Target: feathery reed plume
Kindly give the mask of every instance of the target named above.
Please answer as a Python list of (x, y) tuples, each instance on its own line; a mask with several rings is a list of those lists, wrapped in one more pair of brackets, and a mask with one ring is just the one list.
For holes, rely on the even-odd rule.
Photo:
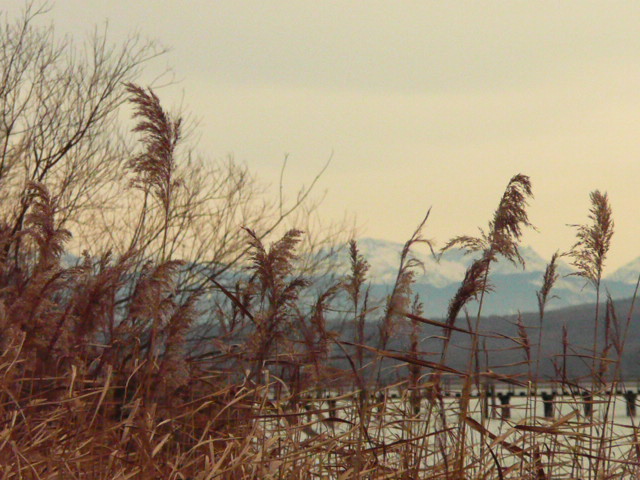
[(263, 295), (268, 294), (272, 295), (272, 299), (275, 300), (274, 295), (278, 295), (284, 293), (285, 284), (294, 270), (293, 262), (297, 259), (295, 249), (299, 242), (303, 232), (299, 230), (294, 229), (287, 231), (283, 237), (272, 245), (267, 252), (259, 237), (250, 228), (244, 228), (250, 238), (249, 242), (252, 249), (251, 255), (252, 263), (252, 269), (256, 273), (261, 286)]
[[(453, 326), (461, 310), (472, 300), (478, 299), (483, 290), (491, 291), (493, 287), (484, 281), (489, 265), (489, 260), (483, 257), (474, 261), (467, 270), (464, 278), (456, 293), (449, 303), (447, 318), (447, 326)], [(451, 329), (446, 329), (443, 334), (448, 338), (451, 334)]]
[(175, 260), (164, 262), (156, 266), (149, 263), (144, 266), (135, 288), (130, 302), (129, 313), (129, 322), (133, 325), (146, 327), (150, 322), (158, 326), (166, 324), (172, 309), (175, 291), (176, 283), (176, 278), (179, 268), (183, 265), (182, 261)]
[(300, 290), (309, 284), (305, 278), (292, 277), (294, 270), (294, 263), (297, 259), (295, 249), (300, 241), (301, 231), (294, 229), (290, 230), (267, 251), (259, 237), (252, 230), (245, 228), (250, 238), (252, 264), (251, 268), (255, 273), (259, 286), (261, 305), (261, 311), (254, 316), (256, 327), (249, 342), (254, 362), (251, 374), (252, 378), (258, 375), (264, 363), (272, 353), (273, 346), (278, 349), (278, 339), (286, 339), (287, 329), (293, 327), (292, 323), (295, 310), (295, 303), (298, 298)]
[[(492, 291), (493, 287), (488, 281), (487, 274), (490, 262), (488, 258), (483, 257), (479, 259), (474, 260), (465, 273), (465, 277), (453, 298), (449, 302), (447, 317), (443, 331), (443, 343), (440, 355), (440, 363), (444, 364), (447, 359), (448, 351), (456, 320), (461, 310), (472, 300), (478, 300), (484, 291)], [(440, 377), (438, 372), (433, 380), (437, 383)]]
[(135, 186), (144, 190), (150, 189), (162, 204), (165, 209), (169, 208), (172, 189), (175, 185), (174, 175), (176, 167), (174, 157), (174, 151), (180, 139), (181, 119), (172, 120), (162, 107), (159, 99), (151, 89), (147, 91), (141, 87), (128, 82), (126, 89), (131, 95), (130, 100), (135, 106), (134, 118), (140, 118), (139, 122), (133, 130), (142, 134), (141, 141), (145, 147), (145, 151), (137, 155), (129, 162), (129, 166), (136, 175), (132, 182)]
[(539, 374), (540, 358), (541, 354), (542, 336), (543, 325), (546, 306), (549, 300), (555, 297), (550, 295), (552, 289), (560, 275), (557, 272), (557, 261), (560, 256), (559, 252), (555, 252), (552, 256), (550, 261), (547, 265), (543, 277), (543, 282), (540, 290), (535, 293), (538, 301), (539, 315), (539, 322), (538, 341), (536, 357), (536, 366), (535, 375), (536, 381)]
[(125, 402), (123, 384), (136, 385), (142, 393), (141, 398), (148, 403), (157, 393), (157, 384), (156, 377), (158, 362), (164, 348), (161, 342), (161, 336), (176, 308), (175, 298), (178, 272), (183, 263), (179, 261), (167, 261), (155, 266), (150, 263), (144, 264), (130, 299), (127, 318), (116, 327), (112, 341), (113, 349), (108, 352), (110, 358), (104, 357), (107, 363), (113, 362), (118, 364), (116, 370), (122, 387), (119, 392)]
[[(455, 247), (464, 249), (468, 253), (481, 252), (482, 256), (473, 262), (467, 270), (464, 280), (449, 305), (447, 320), (448, 325), (453, 326), (460, 311), (470, 300), (477, 298), (480, 302), (478, 316), (479, 318), (485, 291), (489, 291), (488, 275), (491, 262), (495, 260), (498, 254), (515, 264), (519, 263), (524, 266), (524, 261), (519, 252), (518, 245), (522, 235), (522, 228), (526, 226), (532, 227), (526, 211), (528, 200), (532, 195), (530, 179), (526, 175), (518, 174), (511, 178), (489, 225), (488, 234), (480, 229), (480, 237), (464, 236), (453, 237), (441, 250), (441, 255), (446, 251)], [(451, 333), (449, 329), (445, 334), (447, 340)]]
[(480, 252), (490, 261), (494, 260), (498, 254), (515, 264), (524, 265), (524, 260), (520, 255), (518, 246), (521, 238), (523, 227), (534, 227), (529, 221), (526, 209), (528, 205), (528, 199), (533, 197), (529, 176), (518, 174), (511, 178), (508, 184), (492, 219), (489, 223), (488, 233), (480, 229), (480, 237), (464, 236), (453, 237), (440, 251), (444, 252), (455, 247), (465, 249), (469, 253)]
[(335, 340), (335, 333), (327, 329), (326, 318), (326, 310), (331, 299), (337, 294), (341, 287), (341, 284), (335, 284), (330, 287), (321, 294), (317, 299), (309, 316), (308, 321), (301, 315), (300, 327), (302, 328), (302, 334), (304, 345), (306, 349), (304, 362), (313, 367), (313, 375), (316, 381), (322, 377), (321, 367), (329, 357), (331, 340)]
[[(519, 242), (522, 236), (522, 227), (532, 227), (527, 214), (528, 199), (533, 196), (529, 177), (518, 173), (510, 179), (486, 232), (481, 229), (479, 237), (463, 236), (456, 237), (449, 241), (441, 251), (443, 254), (446, 250), (457, 247), (467, 250), (467, 253), (481, 252), (481, 257), (470, 266), (459, 292), (450, 305), (447, 322), (452, 327), (462, 306), (474, 296), (479, 296), (477, 313), (468, 367), (468, 372), (473, 371), (473, 362), (478, 359), (478, 333), (484, 297), (487, 292), (490, 264), (500, 255), (515, 264), (524, 266), (525, 262), (519, 252)], [(461, 409), (461, 435), (465, 435), (467, 412), (471, 387), (472, 375), (466, 379), (463, 387)], [(460, 445), (457, 451), (456, 473), (462, 475), (465, 445)], [(446, 356), (450, 332), (445, 332), (445, 344), (442, 351), (443, 363)]]
[(542, 320), (547, 302), (555, 296), (549, 296), (549, 295), (555, 283), (559, 277), (557, 270), (557, 261), (560, 255), (559, 252), (555, 252), (552, 256), (550, 261), (547, 265), (543, 277), (543, 282), (540, 290), (536, 292), (538, 303), (540, 319)]
[(128, 267), (126, 259), (122, 259), (114, 264), (112, 264), (111, 252), (107, 252), (95, 262), (85, 251), (83, 263), (80, 267), (76, 290), (72, 302), (73, 306), (72, 315), (75, 320), (73, 327), (75, 342), (79, 346), (99, 329), (104, 328), (112, 336), (115, 325), (115, 319), (112, 313), (115, 306), (117, 290), (123, 285), (123, 274)]
[(614, 230), (614, 223), (607, 193), (601, 193), (598, 189), (590, 193), (591, 206), (588, 217), (592, 224), (584, 225), (573, 225), (577, 230), (576, 234), (577, 240), (568, 255), (572, 260), (571, 264), (577, 268), (577, 272), (572, 274), (583, 278), (594, 287), (596, 294), (596, 301), (594, 317), (593, 356), (593, 366), (592, 370), (595, 374), (595, 365), (598, 354), (598, 342), (600, 333), (599, 320), (601, 280), (606, 258), (609, 251)]
[(350, 274), (344, 284), (345, 289), (350, 296), (355, 307), (357, 308), (362, 285), (366, 282), (366, 276), (370, 266), (366, 259), (361, 254), (358, 248), (357, 241), (353, 239), (349, 241), (349, 250)]
[(489, 237), (491, 248), (515, 264), (517, 262), (524, 266), (524, 259), (519, 255), (518, 245), (522, 235), (522, 227), (534, 227), (529, 221), (526, 209), (528, 205), (528, 199), (533, 196), (529, 177), (519, 173), (511, 179), (489, 226)]
[[(395, 326), (396, 320), (402, 318), (407, 312), (412, 300), (412, 285), (415, 280), (415, 268), (425, 268), (421, 261), (411, 256), (411, 249), (416, 244), (426, 244), (430, 249), (433, 255), (435, 255), (432, 242), (422, 236), (422, 231), (430, 215), (431, 209), (429, 209), (423, 219), (417, 227), (410, 238), (404, 245), (400, 257), (400, 262), (396, 279), (391, 293), (387, 298), (384, 316), (379, 326), (379, 342), (381, 350), (385, 350), (390, 339), (395, 330)], [(376, 383), (379, 383), (383, 363), (379, 360)]]
[(149, 263), (144, 266), (133, 292), (130, 302), (128, 318), (122, 325), (127, 336), (127, 341), (135, 349), (141, 345), (145, 349), (149, 369), (153, 358), (160, 354), (159, 349), (158, 337), (160, 330), (164, 328), (171, 317), (175, 307), (174, 299), (176, 287), (176, 277), (179, 269), (184, 263), (180, 261), (166, 261), (154, 267)]
[(131, 83), (126, 83), (126, 89), (131, 96), (129, 101), (134, 104), (135, 108), (134, 118), (141, 119), (132, 131), (143, 134), (141, 141), (145, 148), (143, 152), (132, 158), (128, 165), (135, 175), (132, 184), (147, 194), (152, 193), (160, 203), (164, 217), (163, 238), (161, 249), (161, 260), (164, 262), (171, 210), (171, 203), (174, 190), (182, 183), (176, 174), (176, 163), (174, 157), (174, 152), (181, 137), (181, 119), (174, 120), (165, 112), (160, 103), (159, 99), (151, 89), (147, 91), (141, 87)]
[[(8, 272), (12, 278), (11, 287), (2, 292), (6, 298), (10, 300), (7, 304), (10, 322), (25, 333), (23, 352), (30, 357), (28, 368), (41, 373), (46, 371), (51, 372), (58, 366), (51, 358), (65, 358), (69, 350), (69, 337), (65, 334), (64, 346), (51, 355), (54, 343), (60, 338), (60, 328), (69, 316), (68, 293), (78, 273), (77, 269), (64, 269), (60, 267), (60, 258), (64, 251), (65, 244), (72, 236), (68, 230), (56, 227), (55, 221), (56, 203), (45, 185), (33, 182), (28, 184), (28, 190), (30, 209), (25, 218), (25, 229), (17, 231), (14, 240), (26, 236), (34, 240), (37, 251), (37, 260), (27, 258), (27, 268), (23, 275), (18, 275), (19, 269)], [(16, 283), (17, 278), (24, 281)]]
[(177, 388), (183, 385), (187, 380), (188, 376), (186, 360), (185, 343), (186, 335), (189, 329), (198, 317), (200, 313), (197, 304), (202, 292), (200, 291), (192, 294), (179, 305), (175, 309), (163, 328), (164, 346), (164, 352), (158, 370), (158, 377), (163, 383), (169, 395)]
[(457, 316), (466, 303), (473, 298), (480, 298), (478, 318), (481, 310), (483, 297), (489, 286), (488, 278), (490, 263), (495, 260), (498, 254), (515, 264), (518, 263), (524, 266), (524, 261), (519, 252), (518, 245), (522, 235), (522, 228), (526, 226), (532, 226), (528, 219), (526, 208), (528, 204), (528, 198), (532, 197), (531, 183), (529, 177), (519, 174), (511, 178), (489, 225), (488, 234), (480, 229), (481, 237), (461, 236), (452, 239), (441, 249), (441, 254), (454, 247), (465, 249), (467, 253), (482, 252), (481, 258), (473, 262), (467, 271), (461, 286), (449, 305), (448, 316), (448, 323), (453, 325)]
[(427, 245), (435, 257), (432, 242), (422, 236), (422, 231), (430, 215), (431, 209), (429, 209), (423, 219), (415, 230), (410, 238), (404, 245), (400, 257), (400, 263), (395, 283), (391, 293), (388, 298), (384, 317), (380, 327), (380, 342), (382, 350), (386, 349), (386, 345), (393, 332), (395, 319), (403, 316), (411, 302), (412, 293), (411, 288), (415, 278), (415, 268), (425, 268), (421, 261), (411, 256), (411, 250), (414, 245), (422, 243)]
[(393, 293), (389, 296), (387, 300), (384, 318), (379, 327), (379, 333), (381, 348), (384, 350), (394, 331), (395, 321), (405, 313), (408, 312), (412, 297), (412, 285), (415, 280), (415, 272), (409, 269), (405, 270), (397, 277)]
[[(363, 307), (360, 300), (362, 287), (365, 283), (367, 274), (370, 266), (366, 259), (360, 253), (356, 240), (353, 239), (349, 241), (349, 250), (350, 272), (346, 279), (343, 283), (343, 287), (350, 297), (353, 306), (354, 324), (354, 343), (358, 345), (365, 344), (364, 331), (366, 315), (366, 309), (367, 297), (366, 293)], [(356, 346), (356, 356), (359, 373), (361, 376), (364, 363), (364, 350), (361, 346)]]
[(567, 255), (573, 259), (571, 263), (579, 270), (572, 275), (584, 278), (597, 289), (599, 288), (606, 258), (609, 251), (614, 230), (614, 223), (607, 193), (601, 193), (598, 189), (590, 193), (591, 206), (589, 218), (593, 223), (589, 225), (573, 225), (577, 230), (576, 235), (577, 241)]
[(25, 223), (27, 228), (25, 232), (34, 239), (38, 247), (39, 254), (38, 269), (43, 270), (56, 266), (64, 250), (65, 243), (71, 238), (71, 234), (68, 230), (56, 227), (55, 222), (56, 204), (45, 185), (33, 182), (29, 184), (29, 194), (34, 197), (29, 214), (26, 216)]

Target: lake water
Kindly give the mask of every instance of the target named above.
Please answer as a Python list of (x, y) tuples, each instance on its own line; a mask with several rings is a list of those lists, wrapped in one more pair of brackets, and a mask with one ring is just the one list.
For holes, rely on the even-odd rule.
[[(553, 478), (590, 478), (589, 472), (606, 470), (611, 478), (640, 478), (637, 448), (637, 420), (628, 415), (626, 399), (620, 395), (595, 397), (592, 402), (593, 415), (585, 415), (584, 400), (580, 396), (558, 395), (553, 401), (552, 417), (546, 419), (541, 397), (521, 396), (516, 393), (510, 400), (509, 419), (500, 418), (503, 412), (497, 397), (495, 408), (488, 408), (488, 418), (484, 418), (479, 398), (471, 398), (469, 408), (470, 416), (476, 423), (468, 422), (464, 432), (471, 470), (470, 477), (491, 468), (494, 453), (499, 460), (504, 478), (518, 478), (516, 471), (526, 464), (531, 464), (533, 452), (539, 455), (539, 465)], [(346, 395), (333, 400), (317, 400), (308, 405), (309, 413), (299, 409), (300, 421), (299, 441), (321, 441), (333, 446), (326, 458), (318, 457), (319, 468), (326, 460), (334, 464), (339, 461), (330, 457), (343, 449), (351, 451), (359, 441), (363, 449), (381, 453), (389, 469), (397, 468), (406, 462), (406, 455), (418, 455), (421, 467), (426, 473), (431, 466), (442, 463), (444, 452), (453, 452), (460, 445), (459, 400), (452, 395), (443, 400), (444, 415), (422, 400), (419, 414), (415, 414), (407, 398), (388, 398), (384, 404), (370, 406), (366, 416), (366, 437), (360, 427), (361, 421), (351, 396)], [(264, 427), (274, 435), (279, 435), (277, 426), (273, 424)], [(435, 433), (444, 429), (450, 429), (444, 433)], [(481, 435), (479, 429), (487, 429)]]

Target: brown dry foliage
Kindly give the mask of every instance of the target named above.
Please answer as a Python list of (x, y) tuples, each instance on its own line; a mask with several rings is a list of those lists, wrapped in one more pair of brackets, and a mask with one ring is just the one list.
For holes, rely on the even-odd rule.
[[(415, 243), (431, 244), (420, 235), (428, 214), (400, 253), (397, 279), (380, 319), (370, 306), (366, 283), (368, 264), (353, 241), (350, 245), (350, 272), (311, 295), (310, 280), (299, 275), (301, 230), (291, 229), (267, 248), (264, 238), (248, 227), (243, 241), (250, 256), (246, 272), (231, 285), (214, 276), (206, 278), (220, 290), (214, 302), (209, 289), (196, 281), (183, 288), (191, 265), (167, 253), (146, 262), (136, 247), (119, 255), (84, 256), (75, 266), (61, 262), (71, 235), (58, 221), (61, 200), (42, 183), (29, 183), (23, 223), (0, 219), (0, 426), (0, 479), (268, 479), (338, 478), (401, 479), (426, 478), (630, 478), (638, 473), (637, 439), (622, 434), (610, 435), (610, 424), (574, 413), (543, 419), (530, 404), (519, 420), (474, 420), (471, 403), (488, 406), (488, 390), (472, 398), (471, 385), (523, 385), (521, 378), (496, 371), (498, 366), (460, 370), (447, 365), (445, 353), (453, 332), (475, 339), (495, 334), (453, 325), (467, 303), (490, 292), (488, 277), (491, 262), (500, 255), (515, 263), (523, 263), (517, 247), (524, 227), (529, 225), (525, 207), (532, 191), (528, 177), (516, 174), (509, 183), (486, 233), (477, 238), (460, 236), (448, 244), (480, 252), (452, 300), (445, 323), (422, 318), (422, 301), (411, 293), (415, 272), (421, 266), (410, 254)], [(179, 137), (179, 122), (170, 119), (153, 92), (130, 84), (144, 150), (131, 161), (135, 186), (154, 195), (164, 210), (169, 212), (177, 184), (174, 151)], [(600, 278), (613, 227), (605, 195), (593, 195), (595, 229), (579, 229), (577, 264), (587, 279)], [(600, 385), (620, 379), (618, 367), (626, 333), (619, 325), (613, 304), (608, 302), (604, 341), (593, 376)], [(574, 402), (581, 388), (562, 366), (573, 351), (565, 331), (559, 363), (559, 386), (572, 392)], [(337, 313), (356, 324), (356, 342), (342, 342), (327, 319)], [(525, 326), (518, 322), (518, 335), (504, 340), (522, 350), (530, 363), (534, 346)], [(425, 351), (420, 325), (443, 328), (439, 351)], [(538, 296), (542, 314), (557, 276), (553, 256)], [(376, 371), (394, 368), (398, 381), (393, 386), (360, 374), (368, 361)], [(379, 320), (381, 349), (365, 344), (364, 322)], [(463, 385), (461, 404), (445, 396), (446, 379)], [(409, 337), (409, 351), (392, 351), (387, 344), (393, 334)], [(611, 402), (611, 393), (601, 390), (589, 392), (598, 403)], [(350, 368), (332, 366), (333, 357), (343, 355)], [(216, 323), (218, 330), (200, 330), (204, 318)], [(319, 396), (321, 390), (330, 390), (334, 398)], [(409, 331), (400, 326), (410, 318)], [(356, 352), (356, 362), (345, 346)]]

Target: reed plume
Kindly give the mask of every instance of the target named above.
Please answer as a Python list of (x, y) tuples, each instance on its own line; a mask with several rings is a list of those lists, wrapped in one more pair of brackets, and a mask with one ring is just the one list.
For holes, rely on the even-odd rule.
[[(500, 255), (515, 264), (520, 264), (524, 267), (524, 261), (519, 252), (519, 242), (521, 238), (523, 227), (531, 227), (526, 209), (528, 205), (528, 199), (532, 197), (531, 183), (529, 177), (519, 174), (511, 178), (489, 225), (487, 234), (481, 228), (479, 237), (467, 236), (459, 236), (452, 239), (442, 248), (441, 254), (452, 248), (462, 248), (468, 253), (480, 252), (481, 256), (473, 262), (467, 270), (463, 282), (450, 302), (447, 317), (447, 326), (453, 326), (462, 308), (471, 300), (479, 300), (478, 319), (480, 315), (484, 294), (492, 289), (488, 280), (490, 264)], [(442, 356), (444, 361), (451, 332), (451, 328), (444, 331), (445, 339), (445, 345)]]
[(249, 236), (249, 241), (251, 248), (250, 256), (252, 263), (251, 267), (257, 280), (260, 303), (259, 312), (254, 316), (255, 322), (255, 329), (250, 340), (250, 350), (253, 354), (253, 364), (252, 377), (255, 377), (264, 366), (265, 361), (275, 352), (277, 360), (279, 346), (288, 349), (289, 345), (282, 345), (279, 341), (287, 338), (287, 329), (295, 331), (293, 323), (295, 308), (295, 304), (301, 289), (308, 285), (308, 280), (293, 275), (295, 269), (294, 264), (297, 259), (295, 249), (300, 241), (301, 231), (294, 229), (290, 230), (267, 250), (258, 236), (252, 230), (245, 228)]
[(125, 372), (129, 369), (136, 370), (134, 366), (136, 362), (145, 361), (145, 368), (141, 373), (140, 385), (145, 393), (144, 399), (149, 399), (155, 385), (154, 373), (157, 369), (157, 360), (162, 352), (161, 334), (168, 324), (176, 307), (175, 299), (178, 273), (184, 262), (176, 261), (168, 261), (156, 265), (146, 264), (141, 272), (130, 300), (128, 316), (119, 326), (116, 331), (116, 337), (118, 348), (113, 353), (118, 361), (124, 365), (119, 369)]
[(161, 250), (161, 261), (165, 260), (167, 241), (174, 190), (182, 184), (176, 172), (177, 168), (174, 156), (176, 148), (181, 137), (181, 119), (174, 120), (162, 107), (159, 99), (151, 89), (146, 90), (132, 83), (127, 83), (125, 87), (130, 96), (130, 102), (135, 106), (134, 117), (140, 119), (132, 132), (141, 133), (141, 141), (145, 150), (131, 159), (127, 164), (134, 174), (132, 185), (142, 190), (146, 195), (150, 193), (159, 201), (163, 215), (163, 226)]
[(483, 256), (491, 262), (495, 260), (498, 254), (515, 264), (525, 265), (525, 263), (519, 252), (519, 243), (522, 236), (522, 228), (527, 227), (533, 227), (529, 221), (526, 209), (529, 199), (533, 196), (529, 176), (518, 174), (511, 178), (489, 225), (487, 233), (480, 228), (480, 237), (466, 236), (459, 236), (452, 239), (440, 250), (444, 252), (455, 247), (465, 249), (468, 253), (481, 252)]
[(555, 252), (552, 256), (550, 261), (547, 265), (544, 272), (542, 285), (539, 291), (535, 292), (538, 302), (539, 313), (541, 322), (544, 316), (545, 307), (550, 299), (554, 298), (554, 296), (549, 296), (552, 289), (559, 277), (557, 270), (557, 261), (560, 256), (559, 252)]
[(128, 322), (133, 326), (140, 327), (146, 327), (150, 325), (161, 326), (165, 325), (172, 311), (176, 287), (176, 277), (180, 268), (184, 263), (180, 261), (174, 260), (155, 265), (147, 263), (143, 268), (132, 295), (130, 302)]
[(367, 278), (367, 273), (370, 267), (370, 266), (366, 259), (361, 255), (356, 240), (353, 239), (349, 241), (349, 258), (350, 272), (344, 283), (344, 288), (351, 300), (354, 307), (354, 313), (357, 314), (362, 287), (365, 283)]
[(267, 251), (259, 237), (252, 230), (245, 228), (250, 237), (252, 268), (256, 275), (261, 289), (261, 295), (269, 300), (272, 307), (277, 308), (285, 307), (297, 298), (297, 290), (306, 284), (306, 280), (291, 277), (294, 271), (294, 263), (297, 258), (295, 250), (300, 241), (302, 231), (294, 229), (287, 231), (283, 237), (272, 245)]
[(162, 107), (159, 99), (151, 89), (147, 90), (129, 82), (125, 87), (130, 95), (129, 101), (135, 106), (134, 118), (140, 119), (133, 132), (141, 133), (141, 142), (146, 149), (131, 159), (129, 165), (135, 176), (132, 182), (136, 186), (144, 190), (150, 189), (166, 210), (169, 206), (172, 190), (175, 186), (174, 176), (176, 168), (174, 157), (174, 151), (180, 139), (181, 131), (181, 119), (173, 120)]
[(360, 253), (356, 240), (352, 239), (349, 243), (349, 254), (350, 272), (343, 283), (343, 287), (349, 296), (353, 307), (354, 335), (354, 342), (356, 345), (356, 359), (360, 376), (364, 365), (364, 350), (362, 346), (365, 342), (364, 333), (368, 295), (368, 289), (365, 293), (364, 299), (361, 303), (362, 286), (367, 282), (367, 273), (370, 267), (367, 261)]
[(314, 377), (317, 382), (322, 376), (322, 367), (329, 358), (331, 346), (331, 342), (335, 341), (337, 333), (330, 330), (327, 325), (327, 312), (331, 307), (330, 303), (338, 293), (342, 284), (336, 284), (331, 286), (319, 295), (313, 306), (307, 320), (304, 315), (300, 315), (299, 327), (302, 331), (302, 336), (304, 344), (305, 350), (303, 357), (304, 362), (313, 367)]
[[(532, 196), (531, 182), (528, 176), (517, 174), (510, 179), (486, 232), (480, 228), (480, 237), (466, 236), (456, 237), (449, 241), (442, 250), (442, 253), (454, 247), (462, 248), (469, 253), (479, 252), (481, 256), (468, 269), (462, 284), (450, 305), (447, 326), (453, 326), (459, 311), (471, 298), (478, 297), (478, 309), (472, 339), (471, 352), (467, 372), (473, 371), (473, 362), (477, 361), (476, 370), (480, 369), (478, 354), (478, 333), (484, 297), (488, 290), (490, 265), (500, 255), (512, 263), (524, 266), (525, 262), (519, 252), (519, 245), (523, 227), (532, 227), (526, 209), (529, 200)], [(472, 378), (471, 374), (467, 378), (463, 387), (460, 419), (462, 436), (465, 435), (467, 415)], [(464, 445), (460, 445), (457, 452), (456, 471), (460, 475), (463, 469)], [(441, 355), (444, 363), (451, 332), (449, 328), (445, 333), (445, 344)]]
[(395, 320), (402, 317), (407, 312), (412, 300), (412, 293), (411, 286), (415, 280), (415, 270), (424, 267), (421, 261), (411, 255), (411, 249), (418, 244), (426, 244), (434, 255), (433, 246), (432, 242), (422, 236), (422, 231), (430, 215), (431, 209), (429, 209), (424, 217), (409, 239), (403, 246), (400, 256), (400, 262), (395, 282), (392, 291), (387, 300), (384, 317), (380, 327), (380, 339), (381, 349), (385, 349), (388, 341), (393, 333)]
[(560, 256), (560, 252), (555, 252), (552, 256), (550, 261), (547, 265), (544, 272), (542, 286), (536, 293), (538, 303), (539, 317), (538, 346), (537, 346), (535, 377), (538, 378), (542, 343), (542, 337), (545, 311), (548, 301), (556, 296), (551, 295), (551, 291), (559, 277), (557, 270), (557, 261)]
[(567, 255), (572, 259), (571, 263), (577, 270), (573, 275), (583, 278), (594, 287), (596, 294), (596, 301), (594, 317), (593, 354), (593, 361), (592, 372), (596, 373), (596, 359), (598, 355), (598, 345), (600, 333), (599, 318), (601, 287), (601, 281), (607, 255), (609, 251), (614, 230), (614, 223), (607, 193), (601, 193), (598, 189), (590, 193), (591, 206), (588, 217), (591, 223), (583, 225), (575, 225), (577, 241)]
[(181, 304), (177, 305), (170, 317), (162, 329), (162, 336), (164, 341), (162, 358), (158, 367), (157, 376), (161, 381), (168, 397), (179, 387), (183, 386), (188, 381), (189, 375), (187, 362), (188, 354), (186, 350), (186, 336), (193, 324), (201, 316), (201, 311), (198, 307), (198, 302), (203, 292), (195, 292), (187, 297)]
[(112, 258), (111, 252), (107, 252), (95, 261), (85, 252), (83, 262), (80, 266), (76, 289), (74, 293), (72, 315), (75, 320), (73, 327), (75, 343), (79, 345), (89, 340), (99, 330), (107, 332), (111, 336), (115, 327), (115, 308), (117, 291), (124, 286), (125, 280), (124, 276), (129, 267), (125, 258), (115, 262)]
[(64, 252), (66, 242), (71, 239), (71, 232), (63, 228), (58, 228), (55, 223), (56, 205), (55, 201), (51, 196), (47, 187), (42, 184), (33, 182), (28, 185), (29, 195), (34, 199), (31, 203), (31, 209), (25, 219), (25, 223), (26, 229), (24, 233), (30, 236), (37, 243), (39, 258), (37, 268), (42, 271), (57, 266), (59, 261), (60, 257)]
[(522, 236), (522, 227), (534, 227), (529, 221), (526, 209), (528, 205), (528, 199), (533, 197), (529, 176), (518, 174), (510, 180), (492, 220), (489, 225), (489, 244), (494, 252), (501, 255), (513, 263), (517, 262), (524, 266), (524, 260), (520, 255), (518, 247)]
[[(462, 248), (468, 253), (480, 252), (481, 256), (470, 265), (460, 286), (449, 304), (447, 316), (447, 326), (453, 326), (461, 310), (472, 300), (482, 301), (484, 294), (492, 289), (488, 279), (490, 264), (500, 255), (515, 264), (520, 264), (524, 266), (524, 261), (519, 252), (519, 244), (523, 227), (531, 227), (526, 210), (528, 199), (532, 197), (531, 183), (529, 177), (519, 174), (511, 178), (489, 225), (488, 233), (481, 229), (479, 237), (467, 236), (460, 236), (452, 238), (441, 250), (441, 254), (452, 248)], [(446, 360), (446, 355), (452, 331), (448, 328), (443, 332), (445, 339), (442, 355), (442, 361)], [(481, 302), (478, 309), (481, 310)]]
[(607, 193), (601, 193), (598, 189), (590, 193), (591, 206), (588, 218), (592, 224), (578, 225), (572, 225), (577, 229), (576, 234), (577, 240), (568, 254), (572, 260), (571, 264), (578, 269), (574, 274), (587, 280), (594, 288), (599, 289), (607, 255), (609, 251), (614, 230), (614, 223)]
[[(24, 333), (23, 351), (27, 360), (28, 368), (40, 374), (53, 371), (58, 367), (52, 360), (57, 358), (59, 362), (66, 361), (70, 350), (70, 331), (61, 328), (68, 319), (72, 303), (69, 292), (73, 290), (79, 271), (75, 268), (61, 268), (60, 259), (71, 236), (69, 231), (56, 225), (56, 202), (45, 185), (31, 182), (28, 187), (30, 209), (25, 218), (24, 229), (17, 231), (10, 241), (17, 242), (23, 239), (29, 239), (34, 243), (24, 242), (29, 248), (23, 250), (23, 263), (19, 262), (10, 267), (3, 261), (3, 269), (10, 277), (8, 282), (1, 291), (6, 303), (5, 322), (12, 326), (8, 328), (15, 333)], [(61, 345), (55, 345), (59, 340)]]
[[(447, 326), (453, 326), (459, 314), (462, 310), (470, 301), (479, 299), (482, 291), (492, 291), (493, 287), (490, 283), (486, 282), (485, 279), (489, 266), (489, 260), (483, 257), (474, 261), (466, 271), (465, 276), (461, 284), (456, 293), (449, 303), (447, 317)], [(451, 334), (451, 329), (446, 329), (443, 333), (447, 339)]]

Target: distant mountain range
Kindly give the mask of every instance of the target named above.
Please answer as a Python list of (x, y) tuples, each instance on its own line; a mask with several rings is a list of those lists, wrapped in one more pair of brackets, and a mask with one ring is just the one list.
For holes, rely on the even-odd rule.
[[(536, 312), (538, 308), (536, 293), (540, 288), (546, 267), (550, 259), (545, 259), (529, 246), (524, 246), (519, 251), (525, 262), (524, 268), (501, 258), (491, 266), (489, 280), (494, 290), (484, 298), (482, 315), (509, 315), (528, 312)], [(443, 318), (446, 314), (449, 302), (458, 289), (468, 267), (477, 256), (465, 254), (462, 250), (449, 250), (437, 260), (426, 245), (417, 244), (411, 251), (412, 257), (420, 261), (424, 267), (416, 269), (416, 279), (413, 290), (424, 304), (424, 315), (433, 318)], [(370, 238), (358, 239), (358, 248), (370, 266), (367, 276), (371, 299), (383, 299), (390, 293), (397, 276), (403, 243)], [(548, 310), (595, 303), (595, 290), (582, 278), (570, 274), (576, 271), (561, 259), (557, 270), (560, 276), (551, 292), (552, 296), (547, 305)], [(629, 263), (605, 276), (602, 287), (602, 299), (608, 291), (615, 300), (630, 298), (633, 294), (640, 270), (640, 256)], [(347, 249), (341, 249), (339, 254), (337, 276), (348, 272)], [(66, 266), (77, 265), (82, 259), (76, 255), (67, 252), (62, 259), (62, 264)], [(477, 305), (471, 302), (467, 308), (472, 315), (477, 314)], [(233, 274), (239, 273), (233, 269)]]
[[(491, 267), (490, 282), (495, 290), (484, 299), (483, 315), (505, 315), (521, 312), (538, 311), (536, 292), (541, 287), (543, 274), (548, 262), (530, 247), (526, 246), (519, 251), (526, 263), (523, 269), (502, 258)], [(414, 257), (423, 263), (425, 269), (417, 271), (414, 293), (419, 294), (425, 308), (425, 315), (442, 318), (446, 313), (449, 301), (458, 289), (467, 268), (475, 257), (458, 250), (448, 251), (437, 261), (426, 246), (418, 245), (412, 252)], [(404, 244), (379, 239), (363, 238), (358, 241), (359, 250), (370, 264), (369, 277), (371, 292), (376, 296), (383, 296), (389, 292), (397, 276), (400, 254)], [(548, 310), (595, 302), (595, 292), (582, 278), (570, 275), (574, 270), (566, 262), (560, 261), (558, 265), (559, 278), (552, 292), (553, 298), (549, 301)], [(640, 269), (640, 257), (606, 276), (603, 283), (603, 292), (609, 292), (615, 300), (632, 296)], [(470, 312), (474, 313), (476, 307), (469, 305)]]

